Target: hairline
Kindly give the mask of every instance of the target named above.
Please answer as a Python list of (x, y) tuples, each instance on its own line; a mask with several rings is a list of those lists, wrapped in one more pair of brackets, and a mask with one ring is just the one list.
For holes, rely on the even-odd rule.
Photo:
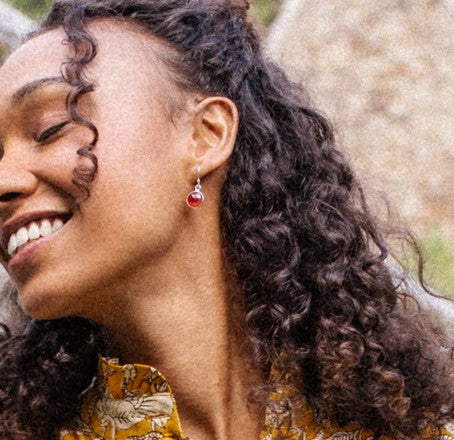
[[(155, 44), (147, 44), (142, 39), (141, 46), (146, 57), (150, 56), (149, 61), (158, 74), (165, 80), (170, 88), (167, 95), (168, 99), (159, 101), (169, 120), (175, 125), (178, 116), (187, 109), (187, 99), (190, 94), (194, 95), (194, 91), (190, 90), (184, 88), (178, 79), (177, 74), (171, 67), (171, 59), (173, 55), (178, 55), (178, 51), (164, 40), (147, 31), (145, 27), (131, 18), (118, 16), (113, 16), (109, 17), (97, 17), (89, 18), (84, 20), (84, 27), (90, 31), (91, 25), (104, 22), (110, 22), (121, 26), (126, 30), (138, 36), (149, 39)], [(41, 28), (28, 34), (23, 41), (22, 45), (46, 33), (60, 29), (67, 35), (63, 25), (59, 25), (53, 27), (45, 28)], [(91, 33), (97, 45), (97, 38)], [(197, 96), (203, 93), (198, 91)], [(64, 42), (65, 38), (61, 41)]]

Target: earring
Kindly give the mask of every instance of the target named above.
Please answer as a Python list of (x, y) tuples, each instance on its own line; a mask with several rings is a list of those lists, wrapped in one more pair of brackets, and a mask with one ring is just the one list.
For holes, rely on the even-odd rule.
[(187, 203), (189, 207), (195, 208), (199, 207), (203, 204), (204, 200), (204, 196), (202, 192), (201, 191), (202, 185), (201, 187), (200, 170), (200, 164), (197, 164), (197, 181), (195, 186), (194, 191), (190, 192), (187, 197)]

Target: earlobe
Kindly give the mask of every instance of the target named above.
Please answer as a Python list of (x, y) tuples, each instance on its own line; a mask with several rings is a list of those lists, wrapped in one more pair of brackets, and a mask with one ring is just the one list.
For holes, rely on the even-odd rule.
[(203, 100), (197, 106), (194, 121), (193, 132), (194, 160), (202, 165), (203, 173), (205, 175), (217, 169), (227, 162), (233, 150), (235, 144), (238, 128), (238, 112), (236, 106), (230, 99), (223, 97), (211, 97)]

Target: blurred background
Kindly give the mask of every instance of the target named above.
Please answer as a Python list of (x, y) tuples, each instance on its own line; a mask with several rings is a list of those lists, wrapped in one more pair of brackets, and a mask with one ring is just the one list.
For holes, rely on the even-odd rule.
[[(426, 277), (433, 287), (454, 297), (454, 0), (383, 0), (379, 2), (368, 0), (252, 0), (251, 11), (263, 36), (269, 56), (283, 66), (292, 79), (303, 84), (312, 98), (314, 105), (335, 124), (339, 145), (351, 158), (376, 210), (382, 212), (381, 193), (389, 200), (393, 211), (392, 222), (407, 226), (417, 233), (426, 256)], [(19, 41), (15, 35), (29, 31), (51, 5), (51, 0), (0, 0), (0, 52), (4, 57)], [(409, 264), (414, 267), (414, 259), (410, 256)]]

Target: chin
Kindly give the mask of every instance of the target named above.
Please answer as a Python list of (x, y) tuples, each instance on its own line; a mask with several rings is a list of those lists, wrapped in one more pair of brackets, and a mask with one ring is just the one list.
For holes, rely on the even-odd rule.
[(20, 306), (25, 313), (32, 318), (39, 320), (50, 320), (62, 318), (73, 315), (73, 309), (68, 302), (62, 300), (61, 296), (50, 293), (49, 291), (45, 292), (36, 292), (38, 291), (31, 292), (26, 289), (22, 290), (20, 289), (18, 293), (18, 301)]

